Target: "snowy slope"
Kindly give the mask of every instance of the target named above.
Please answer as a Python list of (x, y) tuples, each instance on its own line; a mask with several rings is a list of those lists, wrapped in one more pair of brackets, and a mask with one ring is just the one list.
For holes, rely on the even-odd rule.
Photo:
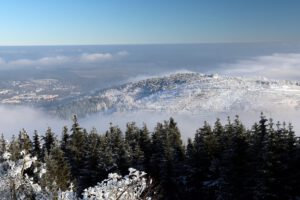
[(85, 116), (92, 113), (101, 112), (109, 113), (131, 111), (149, 111), (173, 113), (190, 113), (195, 114), (203, 112), (216, 112), (239, 111), (267, 111), (271, 109), (290, 109), (294, 110), (300, 108), (300, 82), (268, 80), (264, 78), (252, 78), (232, 77), (213, 75), (205, 75), (197, 73), (179, 73), (172, 75), (142, 80), (141, 81), (131, 82), (121, 86), (99, 91), (89, 95), (84, 96), (79, 99), (61, 105), (55, 110), (56, 114), (62, 117), (67, 117), (73, 114), (77, 114), (81, 116)]

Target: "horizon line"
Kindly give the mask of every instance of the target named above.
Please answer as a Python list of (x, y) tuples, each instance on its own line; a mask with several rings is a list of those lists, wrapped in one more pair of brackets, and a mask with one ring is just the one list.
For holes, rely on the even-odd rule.
[(91, 44), (87, 44), (89, 43), (83, 44), (22, 44), (24, 45), (14, 44), (4, 45), (0, 44), (0, 47), (36, 47), (55, 46), (134, 46), (153, 45), (191, 45), (210, 44), (265, 44), (284, 43), (282, 44), (289, 43), (296, 43), (294, 44), (300, 43), (300, 41), (242, 41), (237, 41), (239, 42), (233, 41), (227, 41), (229, 42), (223, 41), (219, 41), (221, 42), (188, 42), (168, 43), (117, 43)]

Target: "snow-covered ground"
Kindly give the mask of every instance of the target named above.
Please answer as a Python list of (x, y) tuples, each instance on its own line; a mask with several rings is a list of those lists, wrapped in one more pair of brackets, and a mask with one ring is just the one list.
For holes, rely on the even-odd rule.
[(157, 122), (165, 121), (170, 117), (174, 117), (178, 124), (184, 138), (193, 137), (196, 129), (200, 128), (205, 120), (213, 124), (218, 117), (225, 123), (228, 115), (232, 118), (239, 114), (241, 120), (249, 127), (255, 122), (259, 120), (260, 113), (263, 111), (267, 118), (272, 118), (276, 121), (281, 121), (291, 122), (295, 129), (297, 135), (300, 135), (300, 82), (276, 80), (269, 80), (265, 78), (255, 78), (235, 77), (219, 75), (206, 75), (198, 73), (188, 73), (186, 72), (154, 77), (133, 81), (123, 85), (102, 90), (82, 96), (71, 101), (67, 101), (61, 104), (56, 108), (51, 108), (50, 112), (64, 118), (65, 120), (60, 119), (34, 108), (23, 107), (5, 108), (0, 108), (0, 112), (5, 113), (6, 117), (0, 123), (1, 130), (5, 135), (9, 137), (24, 128), (30, 133), (37, 129), (40, 132), (44, 132), (49, 125), (58, 135), (64, 125), (70, 125), (71, 121), (70, 119), (73, 114), (77, 114), (81, 117), (80, 122), (82, 126), (88, 129), (95, 127), (101, 132), (105, 132), (109, 126), (110, 121), (124, 129), (127, 122), (135, 121), (139, 125), (146, 123), (150, 129), (154, 128)]
[[(82, 120), (87, 127), (99, 124), (108, 124), (110, 121), (124, 128), (127, 121), (136, 121), (138, 124), (147, 123), (152, 129), (157, 122), (168, 119), (170, 116), (174, 117), (182, 131), (184, 137), (192, 137), (196, 129), (202, 126), (204, 120), (214, 123), (217, 117), (226, 122), (228, 116), (234, 118), (238, 114), (241, 119), (249, 128), (254, 122), (259, 120), (260, 113), (263, 111), (267, 118), (272, 118), (276, 121), (281, 121), (290, 122), (294, 125), (296, 132), (300, 131), (299, 121), (300, 115), (300, 82), (295, 81), (269, 80), (265, 78), (257, 77), (235, 77), (219, 75), (208, 75), (190, 72), (191, 73), (178, 73), (144, 79), (130, 82), (120, 86), (98, 91), (70, 102), (60, 105), (56, 111), (56, 114), (62, 117), (68, 118), (74, 114), (77, 114), (83, 118)], [(101, 125), (100, 130), (105, 130)]]
[(121, 86), (100, 91), (77, 100), (71, 104), (65, 104), (65, 112), (84, 114), (91, 114), (88, 112), (105, 112), (148, 111), (163, 112), (173, 114), (185, 113), (192, 114), (197, 114), (205, 112), (256, 111), (275, 112), (276, 109), (293, 110), (298, 110), (300, 107), (300, 82), (268, 80), (264, 78), (251, 78), (233, 77), (214, 75), (205, 75), (197, 73), (180, 73), (167, 76), (147, 79), (126, 84)]

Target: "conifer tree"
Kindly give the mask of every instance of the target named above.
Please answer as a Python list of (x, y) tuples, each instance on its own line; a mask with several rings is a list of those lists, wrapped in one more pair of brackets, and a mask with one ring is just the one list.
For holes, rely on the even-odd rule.
[(77, 190), (78, 194), (81, 194), (86, 185), (86, 177), (84, 177), (85, 171), (84, 164), (85, 166), (85, 156), (86, 140), (86, 136), (84, 132), (80, 126), (76, 115), (74, 115), (73, 118), (73, 122), (71, 130), (70, 140), (70, 144), (68, 149), (69, 155), (68, 154), (68, 159), (70, 163), (72, 175), (73, 175), (76, 181)]
[(37, 131), (35, 129), (33, 139), (33, 144), (32, 155), (38, 157), (36, 158), (41, 159), (42, 153), (41, 145), (40, 143), (40, 139)]
[(153, 134), (152, 135), (152, 143), (151, 147), (152, 151), (151, 162), (151, 171), (150, 171), (153, 177), (154, 178), (159, 179), (160, 176), (161, 178), (161, 171), (164, 167), (166, 164), (166, 155), (167, 141), (167, 137), (166, 133), (163, 128), (163, 125), (160, 123), (158, 123), (155, 128), (155, 130)]
[(49, 127), (48, 127), (44, 137), (43, 138), (44, 142), (43, 147), (43, 153), (46, 154), (50, 154), (50, 152), (52, 148), (55, 144), (55, 134), (53, 133), (51, 128)]
[(62, 133), (61, 146), (62, 151), (64, 151), (66, 155), (68, 147), (70, 140), (69, 142), (70, 138), (70, 135), (69, 135), (67, 126), (64, 126), (63, 129)]
[(144, 169), (142, 170), (148, 171), (146, 172), (150, 171), (150, 166), (151, 152), (151, 143), (150, 134), (146, 125), (144, 124), (142, 128), (142, 129), (138, 130), (140, 131), (139, 144), (140, 149), (143, 153), (144, 157), (144, 161), (143, 165)]
[(101, 140), (95, 128), (94, 127), (90, 133), (89, 133), (87, 137), (87, 141), (85, 151), (85, 157), (84, 162), (85, 160), (84, 171), (84, 176), (86, 177), (85, 184), (88, 187), (98, 184), (96, 183), (101, 181), (101, 177), (105, 176), (104, 175), (102, 170), (99, 164), (100, 162), (100, 150)]
[(271, 172), (269, 166), (270, 155), (269, 146), (269, 142), (268, 121), (262, 113), (261, 114), (259, 123), (254, 125), (253, 129), (252, 142), (252, 147), (250, 150), (250, 170), (253, 177), (253, 181), (251, 189), (253, 198), (257, 199), (264, 198), (271, 198), (272, 192), (270, 189), (269, 181), (272, 177)]
[(113, 163), (117, 168), (119, 172), (123, 175), (126, 174), (131, 161), (130, 159), (130, 155), (129, 151), (130, 151), (128, 144), (126, 144), (123, 134), (119, 127), (115, 126), (111, 124), (108, 131), (106, 133), (108, 149), (110, 149), (112, 157)]
[(10, 143), (9, 144), (9, 148), (8, 150), (11, 155), (10, 159), (13, 161), (16, 161), (22, 157), (21, 154), (21, 149), (20, 144), (18, 140), (17, 141), (14, 135), (13, 135)]
[[(290, 159), (289, 164), (287, 169), (289, 173), (288, 174), (284, 183), (288, 183), (291, 189), (289, 192), (292, 198), (295, 198), (300, 196), (300, 153), (300, 137), (295, 137), (295, 141), (294, 145), (290, 147), (290, 151), (289, 156), (290, 154)], [(292, 128), (291, 131), (293, 131)]]
[(213, 159), (218, 159), (220, 158), (220, 154), (222, 150), (222, 140), (224, 136), (224, 128), (219, 118), (215, 122), (213, 130), (214, 140), (216, 140), (211, 142), (215, 145), (215, 147), (211, 147), (212, 149), (210, 150), (212, 158)]
[(248, 197), (245, 185), (244, 185), (246, 181), (247, 177), (247, 170), (248, 166), (247, 159), (248, 146), (245, 127), (242, 125), (237, 115), (232, 125), (229, 121), (229, 124), (225, 127), (229, 130), (224, 129), (229, 135), (227, 143), (224, 150), (222, 151), (220, 163), (220, 179), (217, 191), (217, 198), (232, 199), (236, 198), (237, 199), (245, 199)]
[(167, 175), (170, 180), (168, 185), (170, 193), (172, 193), (172, 189), (176, 189), (177, 192), (173, 193), (172, 198), (175, 199), (181, 199), (180, 188), (181, 188), (183, 184), (182, 177), (185, 175), (182, 173), (184, 168), (183, 164), (185, 159), (185, 152), (183, 144), (181, 138), (181, 134), (178, 127), (177, 128), (177, 124), (173, 118), (170, 118), (169, 121), (165, 122), (165, 127), (167, 131), (168, 143), (168, 148), (170, 153), (170, 157), (168, 161), (168, 175)]
[[(228, 122), (223, 126), (218, 118), (212, 128), (207, 122), (197, 130), (193, 139), (188, 139), (186, 147), (182, 144), (180, 131), (173, 118), (157, 124), (151, 136), (145, 124), (141, 129), (133, 122), (128, 124), (124, 135), (118, 126), (111, 125), (105, 134), (100, 135), (94, 127), (89, 133), (79, 125), (77, 117), (73, 117), (73, 124), (69, 134), (68, 127), (64, 127), (60, 141), (56, 141), (56, 137), (49, 127), (45, 134), (43, 148), (45, 152), (45, 158), (36, 161), (34, 157), (42, 153), (39, 136), (35, 130), (32, 144), (26, 131), (22, 129), (18, 137), (13, 136), (11, 142), (6, 144), (4, 137), (0, 137), (0, 159), (5, 151), (5, 159), (1, 159), (0, 172), (0, 186), (8, 177), (16, 179), (11, 186), (14, 192), (11, 198), (19, 198), (18, 188), (28, 188), (31, 195), (36, 189), (40, 193), (31, 197), (38, 198), (45, 194), (49, 195), (43, 199), (58, 199), (59, 190), (68, 190), (71, 182), (75, 182), (75, 189), (79, 197), (83, 190), (100, 182), (111, 172), (126, 173), (128, 168), (133, 166), (145, 169), (152, 181), (144, 196), (152, 194), (155, 199), (263, 199), (297, 199), (300, 195), (300, 140), (296, 135), (291, 124), (280, 123), (274, 124), (272, 119), (267, 120), (262, 113), (259, 121), (250, 130), (246, 129), (237, 116), (232, 122), (228, 117)], [(32, 183), (42, 185), (42, 192), (37, 185)], [(0, 200), (2, 196), (2, 188), (0, 188)]]
[[(184, 152), (184, 147), (183, 149), (180, 133), (174, 120), (172, 118), (168, 121), (166, 121), (162, 124), (158, 123), (152, 136), (152, 145), (151, 168), (152, 174), (160, 183), (162, 190), (163, 196), (167, 196), (171, 199), (180, 199), (180, 194), (178, 188), (180, 184), (179, 177), (184, 174), (179, 173), (183, 170)], [(176, 192), (173, 191), (175, 187)]]
[(188, 142), (187, 156), (186, 154), (187, 160), (187, 167), (188, 165), (186, 191), (188, 191), (188, 199), (194, 199), (200, 197), (207, 198), (206, 190), (211, 190), (209, 189), (215, 185), (214, 183), (218, 180), (211, 180), (210, 183), (208, 177), (209, 172), (210, 162), (209, 154), (206, 147), (205, 142), (205, 137), (211, 130), (210, 126), (205, 122), (203, 127), (197, 130), (193, 142)]
[(105, 135), (100, 135), (99, 138), (100, 143), (99, 150), (99, 161), (98, 165), (99, 169), (98, 171), (99, 173), (99, 177), (101, 180), (106, 178), (108, 174), (108, 173), (115, 172), (115, 171), (117, 167), (115, 163), (115, 159), (113, 155), (113, 151), (110, 144), (110, 140), (106, 133)]
[(204, 144), (206, 149), (211, 159), (214, 157), (217, 151), (218, 146), (217, 142), (218, 142), (216, 137), (214, 135), (211, 127), (205, 120), (204, 125), (201, 131), (202, 136), (203, 134)]
[[(184, 159), (184, 149), (183, 144), (181, 138), (181, 134), (178, 127), (177, 128), (177, 124), (172, 117), (169, 121), (167, 124), (168, 134), (168, 139), (172, 149), (172, 163), (176, 164), (174, 165), (179, 165)], [(176, 166), (174, 167), (178, 167), (180, 166)]]
[(141, 133), (139, 129), (136, 125), (136, 124), (132, 122), (133, 123), (127, 123), (126, 128), (127, 126), (125, 133), (125, 145), (128, 145), (131, 163), (130, 161), (131, 168), (132, 167), (139, 170), (143, 170), (144, 157), (144, 153), (141, 148), (139, 143), (140, 141)]
[(32, 143), (29, 136), (25, 130), (26, 129), (22, 129), (19, 134), (18, 141), (21, 149), (25, 151), (25, 154), (30, 153), (31, 153), (32, 145)]
[(0, 143), (0, 162), (4, 161), (3, 160), (3, 155), (6, 151), (6, 144), (7, 146), (6, 141), (3, 134), (1, 134)]
[(57, 197), (57, 193), (59, 190), (64, 191), (68, 189), (71, 183), (71, 177), (70, 168), (68, 163), (65, 158), (64, 153), (58, 146), (54, 146), (51, 150), (49, 155), (47, 154), (45, 158), (46, 168), (46, 174), (43, 175), (43, 185), (54, 194), (54, 199), (58, 198)]
[(160, 199), (164, 196), (165, 196), (164, 192), (164, 184), (167, 182), (163, 180), (166, 178), (167, 164), (168, 159), (167, 156), (167, 147), (168, 143), (167, 138), (167, 134), (163, 127), (163, 124), (159, 123), (157, 123), (157, 124), (154, 131), (152, 135), (152, 141), (151, 148), (152, 150), (150, 162), (150, 171), (149, 171), (152, 177), (154, 182), (159, 186), (155, 187), (157, 188), (157, 198)]

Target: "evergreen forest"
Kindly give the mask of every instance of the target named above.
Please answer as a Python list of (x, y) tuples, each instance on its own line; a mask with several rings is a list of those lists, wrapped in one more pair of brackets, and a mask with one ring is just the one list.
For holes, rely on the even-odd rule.
[[(100, 133), (95, 129), (88, 131), (81, 126), (76, 116), (73, 117), (72, 125), (63, 127), (62, 133), (55, 133), (49, 128), (43, 133), (28, 134), (24, 129), (11, 138), (0, 137), (0, 199), (145, 199), (187, 200), (202, 199), (220, 200), (249, 199), (300, 199), (300, 140), (296, 135), (291, 124), (275, 122), (262, 114), (251, 128), (246, 128), (237, 116), (233, 119), (228, 118), (227, 122), (223, 125), (218, 118), (214, 124), (204, 123), (194, 134), (193, 138), (183, 141), (177, 124), (173, 118), (157, 124), (153, 130), (149, 130), (146, 124), (140, 127), (133, 122), (127, 124), (126, 129), (122, 130), (117, 126), (111, 124), (105, 133)], [(144, 184), (136, 187), (140, 192), (132, 198), (121, 197), (134, 182), (128, 184), (118, 197), (112, 198), (88, 194), (88, 188), (93, 188), (114, 173), (122, 177), (133, 178), (128, 173), (128, 169), (134, 169), (143, 172), (143, 178)], [(71, 191), (72, 195), (67, 197), (58, 196), (64, 191)], [(11, 173), (19, 164), (20, 168), (18, 175)], [(108, 181), (101, 185), (107, 187)], [(33, 188), (38, 186), (39, 193)], [(116, 178), (118, 182), (121, 178)]]

